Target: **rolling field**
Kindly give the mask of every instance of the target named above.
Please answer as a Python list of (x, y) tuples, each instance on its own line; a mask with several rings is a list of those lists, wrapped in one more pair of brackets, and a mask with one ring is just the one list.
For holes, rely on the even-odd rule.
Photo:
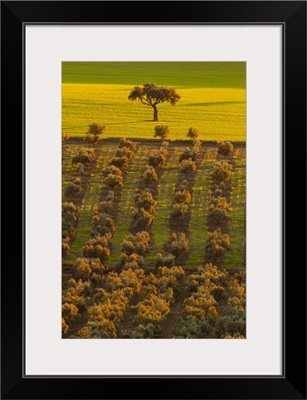
[[(158, 124), (168, 125), (170, 129), (170, 139), (185, 139), (188, 128), (192, 126), (200, 129), (200, 140), (220, 140), (245, 141), (246, 131), (246, 112), (245, 63), (202, 63), (198, 62), (190, 63), (178, 62), (137, 63), (128, 62), (112, 63), (76, 63), (64, 62), (62, 66), (62, 129), (68, 136), (84, 136), (90, 123), (95, 122), (106, 126), (105, 137), (111, 137), (152, 138), (154, 127)], [(128, 101), (128, 96), (134, 86), (141, 85), (149, 82), (164, 85), (175, 88), (181, 97), (180, 101), (173, 107), (168, 103), (159, 104), (159, 123), (152, 121), (153, 114), (152, 108), (137, 102)]]

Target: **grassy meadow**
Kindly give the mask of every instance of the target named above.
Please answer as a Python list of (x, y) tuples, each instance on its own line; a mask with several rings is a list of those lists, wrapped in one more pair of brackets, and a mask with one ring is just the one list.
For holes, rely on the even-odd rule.
[[(63, 62), (62, 67), (62, 130), (69, 136), (84, 136), (90, 123), (96, 122), (106, 126), (105, 137), (153, 138), (154, 125), (161, 124), (168, 125), (170, 129), (170, 140), (185, 139), (187, 130), (190, 126), (197, 127), (200, 131), (200, 140), (218, 140), (245, 141), (246, 133), (246, 90), (245, 86), (246, 76), (245, 63), (217, 62), (149, 62), (145, 63), (125, 62)], [(128, 100), (128, 95), (134, 87), (148, 82), (175, 88), (182, 98), (174, 107), (167, 103), (158, 105), (159, 115), (159, 123), (153, 121), (153, 111), (151, 107), (143, 105), (139, 102), (132, 102)]]

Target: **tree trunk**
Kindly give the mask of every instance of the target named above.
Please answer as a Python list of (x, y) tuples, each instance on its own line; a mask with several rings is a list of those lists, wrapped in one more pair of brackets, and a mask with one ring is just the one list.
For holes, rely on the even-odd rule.
[(153, 106), (154, 110), (153, 119), (154, 121), (158, 121), (158, 110), (156, 106), (155, 105)]

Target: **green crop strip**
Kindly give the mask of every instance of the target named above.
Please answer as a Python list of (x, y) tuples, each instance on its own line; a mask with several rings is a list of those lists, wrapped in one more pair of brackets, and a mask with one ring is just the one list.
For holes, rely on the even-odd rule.
[(139, 183), (140, 178), (146, 167), (150, 151), (149, 149), (144, 146), (140, 146), (140, 148), (129, 164), (129, 168), (124, 180), (124, 185), (122, 188), (121, 199), (118, 208), (118, 213), (115, 222), (115, 234), (112, 243), (112, 250), (111, 255), (108, 261), (108, 264), (113, 265), (118, 262), (123, 241), (128, 233), (129, 228), (131, 221), (131, 209), (134, 205), (134, 196)]
[(71, 245), (71, 253), (67, 261), (74, 261), (78, 256), (82, 248), (90, 238), (91, 226), (91, 222), (95, 211), (95, 207), (99, 204), (101, 188), (103, 176), (102, 175), (103, 170), (107, 165), (114, 154), (117, 147), (117, 143), (105, 146), (95, 150), (97, 151), (98, 157), (96, 166), (90, 183), (85, 194), (77, 228), (76, 229), (76, 235), (74, 240)]
[(204, 149), (204, 158), (201, 164), (198, 168), (196, 177), (193, 188), (192, 199), (190, 206), (191, 217), (189, 231), (190, 229), (190, 248), (189, 257), (186, 264), (191, 267), (198, 267), (203, 265), (204, 261), (204, 251), (205, 243), (208, 234), (206, 224), (208, 190), (210, 186), (210, 174), (212, 166), (216, 156), (214, 149), (208, 148), (210, 149)]
[(146, 257), (146, 265), (153, 266), (156, 254), (163, 251), (163, 246), (172, 233), (169, 224), (170, 211), (173, 199), (172, 192), (176, 185), (178, 179), (179, 163), (178, 158), (182, 151), (182, 148), (174, 147), (175, 148), (170, 147), (169, 149), (171, 153), (166, 163), (164, 172), (161, 177), (158, 183), (158, 192), (155, 217), (151, 228), (152, 242), (152, 249), (151, 254)]
[(234, 157), (235, 168), (232, 180), (232, 187), (230, 199), (232, 210), (230, 214), (231, 219), (229, 225), (229, 231), (231, 243), (231, 248), (227, 255), (224, 263), (224, 267), (229, 268), (237, 268), (244, 267), (244, 258), (246, 234), (245, 229), (246, 196), (246, 153), (245, 149), (239, 149)]

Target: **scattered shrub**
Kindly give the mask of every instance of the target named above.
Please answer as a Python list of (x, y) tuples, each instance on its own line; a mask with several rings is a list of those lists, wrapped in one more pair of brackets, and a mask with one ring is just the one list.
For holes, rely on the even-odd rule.
[(116, 338), (117, 336), (117, 332), (115, 326), (113, 322), (108, 320), (109, 319), (104, 319), (97, 325), (96, 326), (97, 321), (93, 322), (92, 320), (88, 322), (88, 326), (83, 328), (77, 333), (77, 337), (84, 338), (105, 339)]
[(187, 137), (194, 139), (198, 137), (199, 135), (199, 130), (196, 128), (190, 127), (187, 134)]
[(190, 149), (188, 146), (179, 157), (179, 162), (182, 162), (184, 160), (189, 160), (195, 161), (197, 156), (197, 151), (193, 150), (195, 149)]
[(170, 215), (172, 219), (179, 219), (183, 217), (188, 211), (189, 208), (188, 205), (184, 204), (174, 204), (172, 208), (171, 213)]
[(241, 335), (245, 337), (246, 335), (246, 326), (245, 311), (241, 312), (232, 313), (231, 315), (230, 315), (219, 317), (216, 322), (216, 330), (218, 337), (222, 337), (230, 335)]
[(79, 163), (79, 168), (78, 166), (79, 170), (80, 175), (85, 175), (85, 169), (84, 164)]
[(140, 209), (142, 208), (152, 214), (154, 213), (155, 209), (156, 202), (154, 200), (150, 191), (151, 190), (145, 189), (144, 191), (137, 193), (134, 197), (134, 201), (136, 208)]
[(65, 194), (67, 197), (72, 196), (76, 194), (81, 192), (82, 190), (81, 182), (79, 178), (78, 178), (73, 182), (68, 183), (66, 187), (65, 188)]
[(237, 332), (232, 335), (226, 334), (227, 335), (223, 337), (226, 339), (245, 339), (245, 336), (240, 334), (241, 333)]
[(159, 125), (154, 128), (154, 137), (158, 137), (162, 139), (166, 139), (168, 137), (169, 133), (169, 127), (165, 125)]
[(90, 123), (87, 134), (91, 134), (96, 136), (100, 135), (104, 133), (106, 128), (104, 125), (100, 125), (96, 123), (92, 123), (91, 125)]
[(187, 315), (192, 315), (200, 319), (208, 319), (209, 321), (213, 321), (217, 318), (218, 314), (215, 305), (218, 304), (210, 292), (210, 286), (209, 288), (206, 282), (206, 286), (201, 286), (197, 287), (197, 291), (193, 293), (190, 297), (184, 300), (185, 307), (184, 312)]
[(232, 176), (232, 165), (225, 161), (219, 161), (221, 162), (216, 162), (213, 167), (211, 174), (211, 177), (214, 183), (226, 182), (230, 180)]
[(98, 213), (93, 216), (92, 223), (91, 237), (99, 236), (102, 236), (108, 234), (110, 238), (112, 237), (115, 230), (115, 227), (113, 219), (108, 214), (104, 213)]
[(155, 167), (161, 167), (165, 164), (166, 158), (168, 154), (168, 150), (167, 149), (169, 145), (169, 143), (165, 141), (163, 141), (159, 150), (155, 150), (151, 152), (149, 157), (148, 162), (149, 166)]
[(102, 173), (103, 177), (107, 177), (110, 174), (118, 176), (122, 176), (122, 171), (117, 167), (113, 165), (110, 165), (105, 168)]
[(158, 277), (160, 277), (160, 281), (166, 277), (176, 277), (174, 278), (178, 281), (180, 281), (184, 280), (185, 276), (185, 272), (183, 268), (181, 267), (175, 266), (170, 268), (166, 268), (165, 266), (163, 267), (159, 267), (158, 272)]
[(108, 247), (108, 241), (107, 237), (103, 236), (98, 236), (93, 239), (89, 240), (89, 242), (83, 247), (82, 251), (85, 258), (99, 258), (99, 260), (103, 263), (107, 260), (110, 255), (110, 251)]
[(90, 301), (90, 297), (92, 290), (91, 283), (88, 281), (83, 282), (82, 280), (76, 280), (72, 277), (67, 283), (67, 289), (63, 292), (62, 299), (62, 304), (66, 303), (66, 302), (74, 304), (78, 309), (80, 313), (86, 310), (88, 305)]
[(228, 141), (226, 142), (223, 141), (219, 143), (218, 150), (218, 154), (224, 156), (228, 156), (234, 153), (234, 147), (232, 143)]
[(89, 125), (88, 131), (85, 136), (84, 139), (85, 142), (91, 144), (96, 144), (103, 139), (99, 136), (102, 135), (105, 131), (105, 126), (97, 124), (98, 123), (93, 123)]
[(104, 213), (108, 214), (108, 213), (112, 212), (113, 208), (113, 202), (111, 201), (103, 201), (99, 203), (98, 207), (99, 213)]
[(171, 238), (166, 242), (164, 246), (164, 250), (173, 255), (177, 258), (182, 255), (189, 251), (189, 243), (188, 239), (184, 233), (172, 233)]
[(124, 269), (135, 269), (144, 267), (144, 257), (141, 255), (134, 253), (133, 253), (129, 255), (125, 253), (122, 253), (119, 260), (118, 266)]
[(143, 177), (144, 183), (147, 184), (151, 183), (158, 180), (158, 178), (155, 170), (154, 167), (150, 166), (148, 166), (145, 171)]
[(94, 149), (82, 148), (78, 151), (78, 152), (72, 159), (72, 164), (74, 165), (79, 163), (83, 164), (87, 164), (95, 160), (96, 157)]
[(132, 217), (133, 219), (133, 227), (136, 229), (141, 229), (148, 228), (153, 221), (154, 220), (154, 216), (153, 213), (150, 212), (145, 210), (144, 208), (139, 208), (141, 209), (136, 209), (133, 213)]
[(135, 338), (133, 339), (142, 338), (140, 339), (152, 338), (158, 333), (158, 329), (157, 328), (154, 324), (150, 323), (146, 325), (141, 324), (137, 326), (136, 330), (126, 330), (122, 331), (122, 337), (125, 338)]
[(226, 189), (226, 184), (224, 182), (220, 182), (218, 186), (218, 188), (222, 190), (223, 191), (227, 190)]
[(67, 258), (70, 254), (70, 244), (69, 246), (70, 239), (71, 238), (67, 237), (66, 238), (62, 240), (62, 258)]
[(245, 280), (244, 282), (240, 282), (237, 278), (232, 277), (231, 282), (229, 286), (229, 291), (230, 295), (227, 300), (227, 304), (229, 308), (230, 307), (232, 311), (244, 311), (246, 306), (246, 299), (245, 284)]
[(230, 219), (229, 213), (230, 209), (230, 207), (225, 197), (221, 197), (219, 196), (215, 197), (211, 196), (209, 199), (209, 203), (207, 209), (207, 224), (210, 225), (217, 225), (222, 226), (226, 224)]
[(68, 237), (71, 238), (73, 237), (75, 233), (74, 224), (77, 219), (78, 216), (80, 211), (79, 207), (75, 206), (73, 202), (64, 202), (62, 205), (62, 238), (65, 239)]
[(194, 151), (199, 152), (201, 148), (202, 142), (198, 139), (194, 138), (196, 139), (193, 139), (193, 147)]
[(119, 148), (116, 152), (115, 156), (120, 158), (125, 157), (127, 157), (129, 161), (131, 159), (134, 153), (128, 148), (126, 147), (121, 147), (123, 148)]
[(69, 139), (69, 136), (65, 133), (62, 131), (62, 144), (66, 141), (70, 140)]
[[(117, 338), (117, 331), (115, 325), (116, 320), (120, 319), (118, 313), (114, 312), (112, 305), (110, 302), (102, 304), (93, 306), (89, 308), (88, 313), (89, 316), (88, 325), (91, 331), (90, 336), (100, 338)], [(114, 321), (108, 318), (112, 312), (114, 317)]]
[(62, 317), (65, 318), (65, 321), (70, 322), (78, 315), (78, 307), (71, 303), (67, 303), (62, 304)]
[(175, 324), (175, 332), (174, 337), (179, 339), (190, 338), (201, 338), (206, 337), (210, 329), (210, 322), (205, 319), (201, 320), (192, 315), (188, 315), (186, 318), (178, 317)]
[(157, 151), (152, 151), (150, 155), (148, 160), (148, 164), (153, 167), (161, 167), (165, 164), (167, 153), (167, 151), (166, 150), (162, 151), (156, 150)]
[(135, 234), (136, 235), (131, 234), (127, 235), (123, 243), (122, 248), (122, 252), (126, 253), (127, 255), (131, 255), (134, 253), (140, 255), (144, 255), (149, 252), (150, 248), (150, 236), (148, 232), (144, 231), (140, 232)]
[(186, 204), (190, 203), (191, 199), (191, 196), (189, 191), (187, 190), (178, 190), (180, 191), (176, 191), (173, 196), (173, 202), (176, 203), (181, 203)]
[(62, 205), (62, 218), (64, 218), (66, 220), (75, 221), (77, 218), (78, 214), (80, 211), (79, 207), (78, 207), (72, 202), (64, 202)]
[(223, 191), (221, 190), (223, 189), (217, 188), (216, 188), (213, 193), (215, 194), (213, 195), (217, 197), (222, 196)]
[(136, 315), (134, 319), (135, 322), (145, 324), (152, 323), (155, 325), (160, 324), (165, 317), (170, 311), (170, 304), (169, 302), (154, 294), (150, 294), (147, 298), (142, 299), (137, 305), (133, 307), (136, 311)]
[(103, 180), (103, 184), (110, 187), (110, 188), (114, 189), (114, 188), (123, 186), (123, 179), (121, 175), (115, 175), (111, 173), (110, 174), (106, 176)]
[(128, 167), (129, 159), (125, 156), (123, 157), (116, 157), (112, 158), (109, 164), (117, 167), (122, 169), (126, 169)]
[(108, 193), (106, 200), (106, 201), (111, 202), (115, 201), (114, 200), (114, 191), (110, 190)]
[(165, 256), (162, 255), (162, 253), (157, 253), (155, 260), (155, 266), (156, 268), (166, 266), (166, 267), (170, 267), (174, 266), (175, 258), (175, 256), (171, 254), (169, 254)]
[(91, 134), (86, 134), (86, 136), (84, 136), (83, 141), (86, 143), (95, 145), (96, 144), (103, 139), (97, 135)]
[(230, 205), (227, 201), (226, 197), (217, 196), (217, 197), (210, 196), (208, 202), (208, 211), (212, 210), (210, 209), (218, 208), (222, 210), (226, 210), (227, 212), (231, 210), (230, 207)]
[(136, 143), (133, 142), (133, 141), (126, 139), (122, 138), (121, 140), (120, 138), (119, 146), (117, 147), (121, 148), (125, 148), (123, 147), (130, 149), (131, 151), (135, 151), (137, 147)]
[[(163, 295), (163, 298), (171, 302), (175, 301), (174, 300), (174, 292), (177, 295), (183, 291), (186, 285), (186, 276), (184, 271), (182, 267), (172, 266), (168, 266), (164, 265), (159, 267), (156, 276), (157, 281), (156, 285), (160, 294)], [(173, 255), (168, 255), (167, 257), (171, 262)]]
[(127, 297), (131, 297), (134, 293), (139, 292), (142, 286), (142, 283), (144, 279), (144, 269), (137, 269), (133, 270), (129, 268), (128, 270), (124, 270), (119, 274), (112, 272), (108, 273), (105, 286), (105, 289), (110, 292), (121, 290), (123, 294)]
[(225, 287), (227, 283), (228, 275), (224, 269), (223, 271), (219, 269), (211, 263), (209, 263), (204, 266), (198, 268), (197, 273), (189, 275), (189, 281), (188, 285), (191, 292), (197, 290), (198, 287), (206, 285), (209, 285), (211, 290), (212, 290), (218, 287)]
[(212, 187), (211, 196), (218, 197), (225, 197), (225, 196), (227, 193), (227, 187), (225, 183), (224, 182), (220, 182), (218, 183), (213, 183)]
[(226, 209), (214, 208), (210, 208), (208, 209), (207, 218), (207, 223), (210, 227), (210, 225), (214, 225), (223, 226), (227, 224), (230, 219), (230, 217)]
[(108, 194), (105, 201), (100, 202), (98, 205), (98, 212), (107, 214), (113, 211), (114, 205), (114, 191), (112, 190), (111, 189), (108, 193)]
[(62, 335), (64, 335), (68, 332), (69, 326), (66, 322), (64, 318), (62, 318)]
[(188, 181), (187, 180), (183, 180), (180, 185), (179, 188), (180, 191), (182, 191), (186, 190), (188, 185)]
[(179, 169), (181, 173), (187, 174), (191, 172), (196, 171), (196, 167), (195, 162), (190, 159), (186, 160), (184, 160), (181, 162), (180, 169)]
[(84, 281), (90, 279), (93, 274), (97, 274), (100, 275), (104, 273), (105, 269), (99, 258), (77, 258), (77, 259), (74, 264), (74, 268), (73, 272), (76, 279), (81, 279)]
[(206, 260), (217, 265), (223, 261), (225, 257), (226, 251), (230, 249), (230, 239), (228, 234), (222, 234), (221, 229), (217, 229), (209, 234), (205, 247)]

